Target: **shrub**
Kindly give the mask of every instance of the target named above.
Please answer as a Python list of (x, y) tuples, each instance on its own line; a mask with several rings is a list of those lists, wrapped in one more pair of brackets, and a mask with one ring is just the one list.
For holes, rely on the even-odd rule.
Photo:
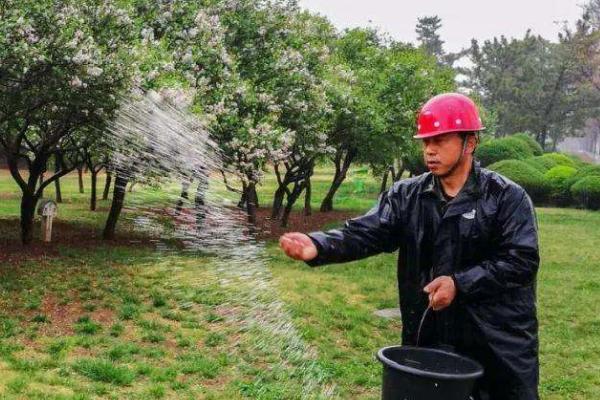
[(497, 172), (518, 184), (525, 189), (533, 201), (537, 203), (544, 202), (548, 197), (550, 190), (550, 186), (544, 178), (544, 175), (535, 168), (522, 160), (505, 160), (489, 165), (489, 169)]
[[(596, 165), (586, 164), (586, 166), (578, 170), (576, 174), (569, 178), (564, 181), (564, 186), (569, 189), (577, 182), (583, 178), (591, 176), (600, 176), (600, 165)], [(569, 190), (569, 196), (571, 193)]]
[(589, 165), (579, 170), (577, 174), (578, 177), (599, 176), (600, 176), (600, 165)]
[(536, 167), (536, 168), (544, 173), (557, 166), (566, 166), (575, 168), (576, 164), (572, 159), (565, 155), (560, 153), (548, 153), (543, 155), (529, 158), (525, 161), (531, 165)]
[(587, 176), (577, 181), (571, 188), (571, 193), (574, 199), (581, 205), (586, 208), (594, 210), (600, 209), (600, 176)]
[(576, 168), (560, 165), (550, 169), (550, 170), (545, 173), (544, 177), (550, 186), (551, 190), (550, 197), (553, 203), (562, 206), (566, 206), (571, 202), (570, 191), (570, 187), (566, 183), (569, 179), (574, 176), (577, 172)]
[(476, 157), (480, 160), (481, 165), (485, 167), (497, 162), (504, 160), (521, 160), (533, 156), (533, 152), (530, 148), (524, 141), (517, 138), (509, 137), (491, 140), (480, 145), (476, 151)]
[(556, 165), (567, 166), (575, 168), (576, 166), (575, 162), (569, 157), (567, 155), (560, 153), (555, 153), (547, 153), (541, 156), (539, 156), (540, 159), (545, 160), (552, 160)]
[(526, 143), (532, 152), (534, 156), (540, 156), (544, 153), (543, 149), (539, 143), (531, 136), (526, 133), (517, 133), (510, 136), (510, 137), (518, 139)]
[(565, 155), (571, 159), (574, 163), (576, 168), (579, 169), (583, 168), (589, 165), (589, 163), (583, 160), (578, 156), (576, 154), (572, 154), (564, 153)]

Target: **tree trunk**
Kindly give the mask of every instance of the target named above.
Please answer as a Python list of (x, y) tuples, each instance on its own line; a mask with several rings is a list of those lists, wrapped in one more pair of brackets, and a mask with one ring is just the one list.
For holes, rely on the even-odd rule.
[(285, 194), (285, 186), (279, 186), (275, 193), (273, 203), (272, 213), (271, 218), (274, 219), (279, 219), (282, 210)]
[[(58, 203), (62, 203), (62, 196), (60, 183), (60, 179), (56, 179), (55, 182), (55, 192), (56, 202)], [(61, 165), (59, 155), (55, 155), (55, 173), (59, 173), (61, 168), (60, 165)]]
[(83, 167), (81, 166), (79, 167), (77, 167), (78, 173), (79, 192), (79, 193), (83, 194), (84, 192), (83, 172)]
[(292, 191), (287, 198), (287, 202), (282, 215), (281, 222), (281, 227), (287, 227), (288, 220), (292, 210), (293, 205), (300, 196), (306, 184), (302, 182), (300, 183), (294, 183), (294, 187)]
[(344, 178), (340, 176), (340, 177), (334, 179), (328, 191), (321, 204), (320, 209), (321, 212), (328, 212), (333, 210), (333, 199), (337, 191), (343, 182)]
[(177, 202), (175, 210), (175, 214), (178, 215), (180, 214), (183, 207), (184, 202), (184, 198), (185, 200), (189, 199), (189, 195), (188, 191), (190, 186), (193, 181), (189, 180), (190, 181), (184, 181), (181, 183), (182, 187), (180, 197)]
[(387, 184), (388, 176), (390, 173), (391, 172), (389, 168), (385, 170), (382, 181), (380, 189), (380, 193), (383, 193), (387, 188)]
[(114, 238), (116, 229), (116, 225), (122, 209), (124, 201), (128, 179), (123, 173), (116, 171), (115, 180), (113, 191), (113, 198), (103, 233), (103, 240), (109, 240)]
[(334, 177), (331, 185), (321, 204), (320, 209), (321, 212), (328, 212), (333, 210), (333, 200), (337, 191), (345, 179), (350, 166), (357, 152), (353, 150), (347, 150), (344, 157), (344, 152), (340, 150), (336, 154), (334, 161), (335, 169)]
[(206, 216), (206, 209), (205, 198), (207, 186), (207, 178), (203, 176), (198, 176), (199, 180), (194, 201), (195, 205), (196, 219), (196, 229), (200, 230), (203, 224), (204, 220)]
[(91, 175), (91, 189), (90, 204), (90, 208), (91, 212), (96, 210), (97, 196), (97, 178), (98, 170), (97, 172), (94, 168), (90, 169)]
[(541, 135), (540, 142), (541, 147), (544, 152), (546, 151), (546, 141), (548, 133), (548, 130), (546, 129), (545, 128)]
[(242, 193), (239, 201), (237, 205), (238, 208), (243, 209), (247, 207), (246, 203), (247, 201), (247, 185), (243, 180), (242, 183)]
[(33, 228), (34, 224), (35, 208), (39, 199), (39, 197), (25, 191), (22, 196), (21, 203), (21, 210), (20, 208), (21, 216), (20, 220), (21, 228), (21, 239), (23, 244), (26, 245), (30, 244), (33, 240)]
[(306, 180), (305, 196), (304, 211), (304, 215), (309, 217), (312, 213), (311, 202), (311, 182), (310, 177)]
[(257, 220), (257, 216), (258, 200), (256, 189), (256, 183), (251, 182), (246, 186), (246, 190), (245, 192), (247, 209), (248, 217), (248, 222), (252, 224), (256, 224)]
[(102, 200), (107, 200), (110, 191), (110, 187), (112, 179), (112, 172), (108, 169), (106, 169), (106, 179), (103, 194)]
[[(39, 176), (39, 186), (37, 187), (41, 187), (44, 182), (44, 172), (42, 172)], [(42, 198), (43, 198), (44, 194), (44, 190), (42, 189), (39, 194), (39, 197)]]

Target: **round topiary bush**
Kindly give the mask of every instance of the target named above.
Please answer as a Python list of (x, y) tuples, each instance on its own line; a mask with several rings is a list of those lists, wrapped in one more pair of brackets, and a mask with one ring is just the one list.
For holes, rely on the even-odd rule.
[(540, 157), (531, 157), (524, 160), (522, 160), (536, 169), (541, 173), (544, 174), (550, 169), (556, 165), (553, 161), (543, 160), (540, 159)]
[(567, 206), (571, 201), (570, 190), (570, 186), (564, 184), (577, 173), (577, 168), (561, 165), (552, 168), (544, 174), (544, 178), (550, 187), (549, 199), (553, 203), (560, 206)]
[(581, 168), (576, 175), (578, 177), (599, 176), (600, 176), (600, 165), (588, 165), (588, 166)]
[(565, 155), (560, 153), (548, 153), (543, 155), (529, 158), (525, 160), (533, 166), (544, 173), (553, 168), (557, 166), (563, 166), (576, 167), (575, 163), (572, 159)]
[(587, 176), (577, 181), (571, 188), (571, 194), (576, 201), (585, 208), (596, 210), (600, 209), (600, 176)]
[(526, 143), (532, 152), (534, 156), (538, 156), (542, 155), (544, 151), (543, 150), (539, 143), (531, 136), (526, 133), (517, 133), (510, 136), (510, 137), (518, 139)]
[(489, 169), (497, 172), (523, 187), (535, 203), (541, 203), (546, 201), (551, 190), (549, 183), (545, 179), (543, 174), (535, 168), (522, 160), (504, 160), (493, 164), (488, 167)]
[(589, 163), (583, 160), (578, 156), (575, 154), (573, 154), (563, 153), (572, 160), (574, 164), (575, 168), (580, 169), (585, 167), (589, 165)]
[(594, 165), (587, 163), (583, 168), (578, 169), (577, 173), (565, 180), (564, 185), (565, 187), (570, 188), (577, 182), (581, 179), (590, 176), (600, 176), (600, 165)]
[(505, 138), (491, 140), (480, 145), (476, 151), (476, 157), (484, 167), (503, 160), (511, 160), (509, 159), (521, 160), (533, 156), (533, 153), (529, 146), (522, 140), (512, 137), (507, 137)]
[(553, 152), (555, 153), (547, 153), (541, 156), (539, 156), (540, 159), (545, 160), (551, 160), (557, 165), (573, 167), (577, 167), (574, 161), (569, 157), (565, 154), (559, 153)]

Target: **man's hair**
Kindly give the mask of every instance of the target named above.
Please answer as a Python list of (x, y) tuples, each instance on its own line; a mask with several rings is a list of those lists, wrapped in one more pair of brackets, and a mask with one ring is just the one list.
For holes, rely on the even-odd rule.
[(460, 132), (460, 135), (463, 141), (467, 140), (468, 136), (474, 135), (476, 141), (475, 144), (475, 148), (473, 152), (475, 152), (476, 149), (480, 141), (479, 131), (467, 131), (465, 132)]

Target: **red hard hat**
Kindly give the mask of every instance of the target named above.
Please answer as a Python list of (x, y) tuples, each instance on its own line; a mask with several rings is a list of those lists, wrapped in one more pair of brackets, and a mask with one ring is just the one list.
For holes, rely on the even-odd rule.
[(451, 132), (474, 131), (479, 131), (484, 129), (477, 107), (471, 99), (464, 95), (457, 93), (444, 93), (431, 98), (421, 109), (418, 117), (417, 128), (417, 134), (413, 138), (422, 139), (439, 135)]

